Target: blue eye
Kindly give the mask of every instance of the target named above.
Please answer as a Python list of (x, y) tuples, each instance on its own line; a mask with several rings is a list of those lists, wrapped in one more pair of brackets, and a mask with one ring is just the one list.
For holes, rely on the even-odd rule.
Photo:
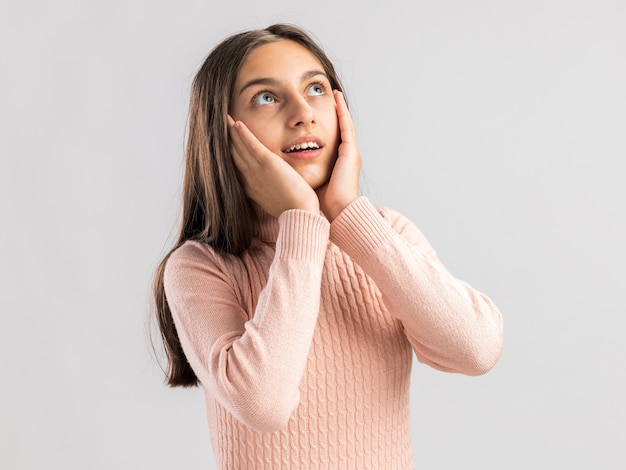
[(271, 104), (275, 102), (275, 98), (270, 93), (266, 92), (261, 92), (254, 96), (252, 100), (252, 103), (256, 105), (262, 105)]
[(312, 96), (320, 96), (324, 95), (325, 91), (325, 88), (323, 84), (319, 83), (313, 83), (315, 84), (311, 84), (307, 90), (307, 95)]

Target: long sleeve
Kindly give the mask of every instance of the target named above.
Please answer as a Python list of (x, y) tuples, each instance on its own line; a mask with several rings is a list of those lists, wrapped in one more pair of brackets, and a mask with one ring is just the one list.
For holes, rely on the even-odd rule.
[[(252, 246), (247, 265), (234, 256), (220, 257), (210, 248), (198, 242), (188, 242), (172, 254), (166, 266), (165, 277), (166, 295), (186, 357), (207, 392), (240, 421), (258, 431), (274, 431), (284, 427), (299, 402), (299, 384), (303, 375), (319, 311), (321, 278), (329, 234), (329, 222), (322, 217), (304, 211), (290, 210), (279, 216), (275, 252), (267, 246)], [(254, 292), (260, 292), (257, 302)]]
[(433, 249), (419, 230), (403, 216), (390, 210), (377, 211), (365, 197), (361, 197), (348, 206), (331, 224), (330, 239), (353, 259), (373, 280), (381, 292), (383, 301), (389, 312), (401, 322), (419, 361), (440, 370), (475, 375), (485, 373), (493, 367), (499, 358), (502, 350), (502, 320), (500, 312), (490, 299), (464, 282), (453, 277), (438, 259)]

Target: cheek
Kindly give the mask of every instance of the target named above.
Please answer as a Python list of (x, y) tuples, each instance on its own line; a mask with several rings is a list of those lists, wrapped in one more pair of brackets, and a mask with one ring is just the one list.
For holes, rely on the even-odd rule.
[(327, 134), (327, 138), (332, 139), (333, 135), (339, 133), (338, 120), (334, 103), (325, 102), (324, 104), (317, 107), (318, 122), (322, 124)]
[(272, 137), (276, 131), (272, 132), (272, 128), (275, 129), (273, 122), (272, 116), (257, 109), (256, 112), (251, 112), (244, 107), (235, 105), (231, 112), (231, 116), (236, 120), (242, 121), (250, 131), (261, 143), (267, 147), (271, 147)]
[(268, 121), (260, 121), (256, 120), (252, 121), (248, 121), (244, 120), (244, 122), (248, 128), (257, 139), (266, 147), (273, 150), (275, 143), (276, 138), (275, 133), (271, 131), (272, 127)]
[(329, 124), (328, 127), (329, 139), (335, 143), (335, 147), (339, 146), (340, 138), (340, 130), (338, 121), (336, 113), (335, 113), (334, 109), (328, 120)]

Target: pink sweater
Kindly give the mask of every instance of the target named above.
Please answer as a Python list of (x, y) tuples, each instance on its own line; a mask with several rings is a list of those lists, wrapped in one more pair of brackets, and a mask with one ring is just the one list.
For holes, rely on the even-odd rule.
[(204, 388), (211, 441), (221, 469), (413, 469), (410, 433), (409, 394), (412, 349), (419, 360), (439, 370), (474, 375), (485, 373), (499, 360), (502, 344), (502, 323), (500, 313), (490, 299), (450, 275), (420, 231), (402, 215), (387, 209), (378, 212), (364, 196), (352, 203), (331, 224), (322, 216), (299, 210), (286, 211), (277, 219), (261, 213), (260, 232), (243, 256), (219, 256), (205, 244), (188, 241), (171, 256), (165, 270), (165, 291), (185, 354)]

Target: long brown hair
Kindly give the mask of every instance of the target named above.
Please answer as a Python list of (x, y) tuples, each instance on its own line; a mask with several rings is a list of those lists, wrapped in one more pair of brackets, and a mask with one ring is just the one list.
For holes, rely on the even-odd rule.
[(206, 59), (194, 78), (191, 89), (187, 143), (185, 151), (185, 165), (182, 195), (182, 221), (177, 241), (158, 266), (153, 283), (154, 308), (167, 360), (165, 384), (172, 386), (196, 386), (199, 380), (185, 357), (165, 294), (163, 278), (166, 263), (170, 255), (188, 240), (196, 240), (208, 244), (219, 253), (239, 255), (248, 248), (256, 231), (256, 216), (252, 205), (245, 193), (230, 155), (227, 116), (237, 74), (243, 62), (252, 50), (262, 45), (282, 39), (292, 40), (309, 50), (321, 63), (333, 89), (343, 90), (341, 84), (332, 64), (320, 46), (302, 28), (287, 24), (276, 24), (264, 29), (250, 30), (230, 36), (216, 46)]

